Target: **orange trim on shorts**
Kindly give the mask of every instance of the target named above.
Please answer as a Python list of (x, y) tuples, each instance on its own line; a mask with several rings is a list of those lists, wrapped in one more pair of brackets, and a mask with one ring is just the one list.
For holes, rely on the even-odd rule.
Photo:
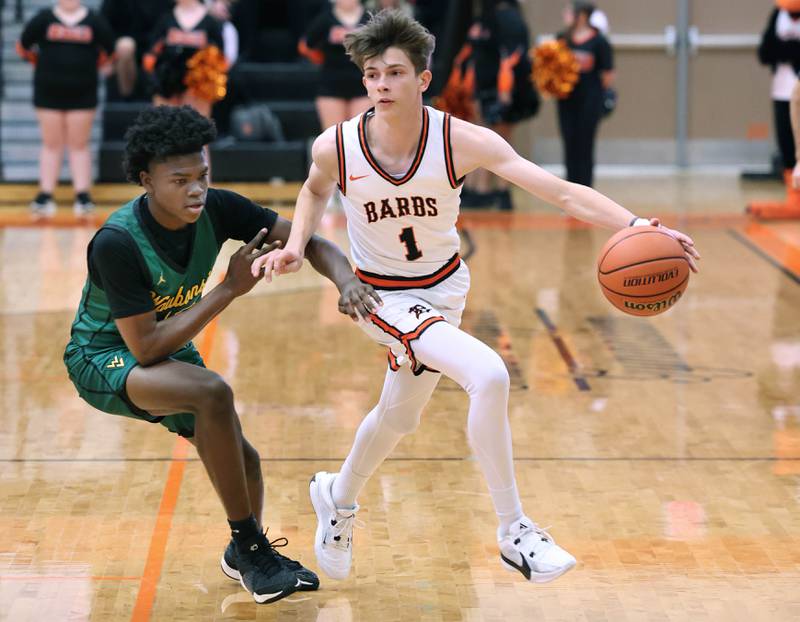
[[(416, 370), (420, 365), (415, 356), (410, 342), (417, 339), (432, 325), (445, 320), (444, 316), (436, 316), (429, 318), (424, 321), (415, 329), (408, 333), (402, 333), (395, 327), (391, 325), (375, 314), (370, 314), (369, 319), (379, 328), (400, 342), (404, 347), (408, 356), (412, 366), (412, 370)], [(390, 349), (390, 367), (392, 354)], [(397, 371), (399, 365), (396, 370), (393, 366), (393, 371)]]
[(371, 285), (377, 289), (384, 290), (398, 290), (428, 288), (432, 287), (440, 283), (446, 279), (451, 275), (460, 267), (461, 259), (457, 252), (446, 264), (433, 273), (420, 277), (409, 277), (382, 275), (363, 271), (357, 268), (355, 272), (357, 277), (363, 282)]
[(398, 179), (383, 170), (372, 154), (366, 139), (366, 121), (371, 111), (362, 114), (358, 127), (359, 140), (362, 151), (365, 158), (370, 165), (382, 178), (396, 186), (402, 185), (411, 179), (419, 167), (425, 151), (428, 134), (429, 121), (427, 108), (423, 107), (422, 127), (419, 141), (414, 161), (409, 169), (403, 177)]

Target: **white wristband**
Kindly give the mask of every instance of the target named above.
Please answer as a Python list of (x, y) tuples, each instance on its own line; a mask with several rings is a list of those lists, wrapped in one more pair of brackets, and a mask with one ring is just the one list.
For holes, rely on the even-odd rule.
[(647, 218), (638, 217), (632, 221), (630, 225), (631, 226), (649, 226), (650, 224), (650, 220), (651, 219)]

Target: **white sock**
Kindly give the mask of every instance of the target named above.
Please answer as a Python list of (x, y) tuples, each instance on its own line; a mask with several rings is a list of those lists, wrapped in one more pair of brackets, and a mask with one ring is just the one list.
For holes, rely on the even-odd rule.
[(489, 489), (499, 522), (498, 533), (498, 539), (507, 535), (512, 525), (521, 519), (525, 516), (521, 506), (516, 484), (515, 482), (511, 487), (499, 490)]

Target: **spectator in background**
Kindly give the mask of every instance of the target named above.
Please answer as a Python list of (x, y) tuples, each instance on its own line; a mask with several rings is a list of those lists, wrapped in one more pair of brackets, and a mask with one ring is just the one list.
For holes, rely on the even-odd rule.
[(108, 21), (117, 38), (115, 46), (115, 66), (116, 80), (109, 83), (107, 100), (128, 99), (146, 100), (152, 97), (148, 82), (139, 70), (144, 53), (148, 50), (152, 41), (152, 33), (162, 17), (170, 12), (174, 5), (174, 0), (104, 0), (100, 10), (101, 15)]
[(344, 37), (368, 21), (369, 16), (359, 0), (335, 0), (324, 9), (310, 25), (299, 45), (299, 51), (313, 62), (321, 65), (321, 69), (316, 104), (322, 130), (349, 119), (369, 109), (371, 105), (362, 82), (362, 75), (357, 66), (348, 58), (343, 45)]
[(758, 49), (758, 58), (761, 63), (770, 67), (773, 75), (771, 89), (773, 105), (775, 132), (783, 163), (783, 169), (789, 170), (795, 167), (795, 147), (791, 128), (790, 113), (790, 101), (793, 88), (797, 80), (797, 74), (800, 69), (800, 2), (790, 2), (783, 0), (778, 0), (777, 5), (771, 14)]
[(587, 2), (575, 2), (564, 10), (566, 30), (558, 35), (574, 53), (580, 66), (578, 82), (568, 97), (558, 101), (558, 120), (563, 143), (567, 180), (592, 187), (593, 179), (595, 139), (599, 123), (604, 113), (605, 92), (612, 87), (614, 79), (612, 49), (607, 39), (591, 23), (591, 18), (596, 6)]
[(237, 0), (204, 0), (210, 15), (222, 24), (223, 48), (224, 54), (229, 66), (234, 65), (238, 59), (239, 49), (239, 37), (238, 32), (232, 21), (231, 6)]
[(59, 177), (64, 150), (66, 146), (75, 195), (74, 210), (79, 217), (89, 214), (94, 208), (90, 195), (92, 166), (89, 144), (92, 125), (97, 104), (98, 66), (108, 62), (108, 57), (114, 50), (114, 35), (106, 20), (81, 4), (80, 0), (59, 0), (53, 8), (43, 9), (25, 25), (17, 46), (18, 51), (22, 56), (35, 64), (33, 101), (41, 131), (42, 143), (40, 155), (39, 192), (30, 207), (35, 218), (51, 217), (57, 209), (52, 196)]
[(409, 17), (413, 17), (414, 12), (412, 6), (405, 0), (368, 0), (367, 7), (370, 12), (377, 13), (384, 9), (397, 10), (405, 14)]
[(170, 13), (163, 15), (152, 33), (153, 44), (144, 59), (145, 68), (155, 74), (154, 105), (188, 105), (209, 118), (214, 100), (196, 93), (186, 87), (184, 80), (187, 70), (187, 63), (196, 53), (214, 46), (223, 54), (224, 44), (221, 24), (210, 15), (205, 4), (199, 0), (176, 0), (174, 9)]
[[(531, 76), (532, 68), (528, 53), (530, 45), (528, 27), (517, 0), (483, 0), (481, 16), (471, 27), (468, 34), (468, 42), (471, 46), (475, 72), (476, 99), (479, 105), (480, 124), (491, 128), (509, 142), (516, 124), (535, 115), (539, 108), (539, 97), (533, 85)], [(466, 207), (496, 203), (501, 210), (513, 209), (508, 182), (481, 169), (472, 174), (461, 203)]]
[(754, 201), (747, 206), (747, 212), (754, 216), (765, 219), (780, 218), (800, 218), (800, 195), (792, 183), (792, 170), (797, 164), (796, 153), (797, 145), (794, 140), (792, 130), (792, 120), (790, 116), (790, 103), (800, 69), (800, 0), (776, 0), (776, 7), (771, 14), (758, 49), (758, 56), (761, 63), (770, 66), (773, 74), (771, 93), (773, 104), (775, 131), (784, 171), (783, 175), (787, 193), (785, 201)]

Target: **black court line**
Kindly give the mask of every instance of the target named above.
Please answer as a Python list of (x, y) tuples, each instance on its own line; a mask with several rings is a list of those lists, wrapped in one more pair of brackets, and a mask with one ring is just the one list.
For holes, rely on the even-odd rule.
[[(591, 457), (587, 456), (565, 456), (561, 457), (516, 457), (513, 461), (520, 462), (763, 462), (800, 461), (800, 456), (790, 457), (760, 456), (721, 456), (699, 457), (659, 456)], [(164, 462), (200, 462), (199, 458), (176, 459), (169, 457), (156, 457), (150, 458), (16, 458), (0, 459), (0, 463), (114, 463), (137, 462), (141, 463)], [(473, 457), (399, 457), (395, 458), (387, 458), (384, 462), (457, 462), (472, 461)], [(306, 458), (261, 458), (261, 463), (322, 462), (344, 462), (344, 457), (310, 457)]]
[(797, 284), (800, 284), (800, 276), (782, 264), (764, 251), (746, 237), (736, 230), (730, 229), (727, 232), (735, 239), (751, 250), (783, 273)]
[(535, 310), (537, 315), (547, 329), (553, 342), (567, 366), (578, 389), (582, 391), (590, 391), (591, 388), (586, 378), (581, 375), (576, 361), (568, 347), (559, 334), (557, 328), (543, 309), (537, 307)]

